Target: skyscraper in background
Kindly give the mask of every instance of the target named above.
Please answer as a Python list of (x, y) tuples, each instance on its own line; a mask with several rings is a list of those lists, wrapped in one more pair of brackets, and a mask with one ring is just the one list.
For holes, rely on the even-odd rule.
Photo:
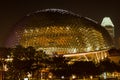
[(115, 43), (116, 44), (115, 42), (115, 38), (114, 25), (111, 19), (109, 18), (111, 17), (104, 17), (101, 23), (101, 27), (102, 25), (108, 32), (113, 40), (114, 46), (116, 47)]
[(111, 20), (110, 17), (104, 17), (101, 23), (101, 27), (102, 26), (108, 31), (112, 38), (116, 37), (115, 36), (114, 31), (114, 25)]

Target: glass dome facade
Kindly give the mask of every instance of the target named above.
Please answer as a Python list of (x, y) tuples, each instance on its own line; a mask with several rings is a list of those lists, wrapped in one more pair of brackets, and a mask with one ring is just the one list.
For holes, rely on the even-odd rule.
[(23, 47), (31, 46), (35, 47), (37, 49), (41, 49), (46, 51), (46, 53), (56, 53), (60, 54), (73, 53), (77, 53), (88, 52), (104, 50), (108, 49), (112, 47), (112, 41), (110, 36), (106, 30), (97, 23), (89, 19), (84, 17), (80, 17), (80, 16), (68, 11), (59, 9), (47, 9), (39, 11), (29, 14), (26, 16), (19, 22), (17, 24), (13, 34), (11, 34), (15, 36), (11, 38), (10, 39), (9, 43), (11, 43), (10, 45), (14, 46), (19, 44), (25, 46)]

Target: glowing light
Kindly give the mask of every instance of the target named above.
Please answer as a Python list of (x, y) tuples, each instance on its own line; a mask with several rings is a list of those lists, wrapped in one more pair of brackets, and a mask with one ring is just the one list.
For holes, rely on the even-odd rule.
[(4, 65), (3, 66), (4, 71), (7, 71), (8, 69), (6, 64)]
[(49, 74), (49, 78), (52, 78), (51, 74), (50, 76)]
[(97, 53), (96, 56), (97, 61), (99, 61), (99, 58)]
[(28, 76), (27, 74), (28, 78), (29, 78), (33, 75), (28, 72)]
[(90, 76), (90, 79), (92, 80), (93, 78), (93, 76)]
[(87, 57), (86, 56), (85, 54), (84, 56), (87, 62), (88, 61), (89, 61)]
[(75, 79), (76, 77), (76, 75), (72, 75), (72, 79)]
[(95, 50), (99, 50), (101, 48), (97, 47), (96, 46)]
[(24, 32), (27, 33), (29, 32), (25, 29)]
[[(16, 36), (20, 36), (19, 39), (16, 40), (15, 43), (19, 44), (25, 47), (32, 46), (36, 48), (36, 49), (41, 48), (46, 48), (46, 51), (50, 52), (55, 52), (65, 54), (63, 53), (68, 53), (87, 52), (104, 49), (106, 49), (106, 47), (111, 45), (111, 44), (105, 42), (108, 42), (107, 39), (108, 36), (105, 36), (106, 33), (104, 32), (99, 31), (94, 28), (98, 25), (97, 24), (93, 27), (92, 27), (88, 24), (85, 25), (85, 23), (81, 23), (81, 17), (75, 16), (79, 18), (79, 19), (76, 18), (75, 20), (71, 18), (72, 15), (74, 15), (65, 10), (65, 13), (64, 12), (64, 10), (54, 9), (44, 9), (46, 10), (39, 11), (32, 15), (38, 15), (37, 17), (33, 17), (30, 15), (27, 17), (31, 16), (30, 18), (33, 22), (34, 24), (31, 23), (29, 19), (29, 18), (24, 21), (23, 22), (24, 23), (29, 25), (21, 25), (25, 29), (16, 30), (18, 31), (16, 35)], [(50, 19), (45, 17), (48, 15), (43, 13), (44, 11), (45, 13), (49, 12), (51, 13), (49, 14), (54, 16), (55, 20), (49, 20), (53, 18), (52, 17), (51, 15)], [(65, 14), (66, 14), (69, 16), (69, 13), (71, 16), (69, 17), (70, 19), (67, 21), (70, 22), (71, 23), (65, 23), (67, 22), (65, 18), (67, 18), (66, 17), (61, 15)], [(85, 18), (84, 22), (91, 21), (90, 19), (86, 18)], [(60, 17), (61, 17), (64, 19), (62, 20), (57, 20)], [(50, 50), (51, 49), (49, 48), (53, 47), (55, 48)], [(56, 16), (58, 14), (59, 14), (62, 16)], [(99, 46), (99, 48), (96, 48), (96, 46)], [(74, 22), (75, 24), (75, 25), (73, 24)], [(19, 24), (22, 24), (22, 22), (21, 23)], [(103, 38), (106, 37), (105, 39)], [(54, 15), (55, 13), (56, 15)], [(52, 22), (52, 26), (51, 24)], [(104, 45), (105, 47), (103, 47)], [(48, 48), (49, 50), (47, 50)], [(94, 21), (93, 22), (94, 24)], [(74, 25), (71, 25), (72, 24)]]
[[(79, 53), (69, 54), (65, 54), (62, 56), (66, 57), (70, 57), (79, 56), (83, 55), (82, 56), (90, 54), (95, 54), (103, 52), (106, 52), (108, 50), (103, 50), (101, 51), (91, 52), (83, 53)], [(96, 54), (97, 58), (99, 57), (97, 56)]]
[(24, 78), (24, 80), (28, 80), (28, 78)]
[(63, 79), (66, 77), (62, 76), (60, 77)]
[[(61, 55), (62, 54), (66, 57), (74, 56), (78, 56), (82, 55), (82, 57), (85, 57), (87, 61), (89, 58), (87, 60), (87, 54), (91, 54), (93, 55), (99, 53), (99, 51), (105, 50), (110, 48), (112, 46), (111, 39), (108, 38), (111, 36), (106, 36), (106, 32), (104, 30), (100, 30), (105, 28), (100, 28), (100, 25), (98, 29), (98, 25), (100, 24), (91, 25), (93, 24), (96, 23), (87, 18), (82, 17), (75, 15), (72, 14), (63, 10), (51, 9), (45, 9), (47, 10), (39, 11), (37, 13), (30, 15), (24, 20), (17, 24), (18, 25), (20, 24), (22, 28), (23, 29), (17, 30), (16, 28), (15, 40), (15, 42), (13, 38), (13, 43), (11, 43), (12, 45), (17, 44), (21, 45), (25, 47), (32, 46), (36, 49), (40, 49), (44, 51), (48, 54), (56, 53)], [(89, 22), (91, 23), (89, 24), (85, 24)], [(68, 54), (69, 55), (64, 55), (64, 54)], [(49, 11), (49, 14), (45, 14), (48, 13)], [(91, 52), (95, 51), (94, 52), (94, 53)], [(99, 59), (99, 54), (98, 57)], [(66, 15), (63, 15), (64, 14)], [(50, 17), (47, 17), (48, 16)], [(69, 19), (66, 19), (67, 18)], [(109, 22), (109, 19), (108, 20)]]
[(77, 49), (75, 47), (73, 50), (73, 53), (76, 53), (77, 51)]
[(66, 27), (67, 30), (69, 30), (69, 27)]
[(89, 48), (88, 46), (86, 50), (87, 52), (91, 51), (91, 46)]
[(48, 77), (49, 77), (51, 80), (53, 76), (52, 73), (49, 73)]
[(107, 73), (105, 71), (103, 74), (104, 79), (108, 78), (107, 77)]
[(103, 18), (103, 20), (101, 24), (101, 26), (109, 26), (114, 27), (114, 26), (110, 18), (111, 17), (107, 17)]

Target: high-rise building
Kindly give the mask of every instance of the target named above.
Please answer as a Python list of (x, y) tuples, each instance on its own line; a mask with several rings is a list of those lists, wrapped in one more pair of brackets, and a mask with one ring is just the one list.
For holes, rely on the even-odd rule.
[(109, 32), (110, 36), (114, 39), (115, 36), (114, 31), (114, 25), (110, 18), (111, 17), (104, 17), (102, 21), (101, 26), (102, 26)]
[(114, 25), (111, 19), (109, 18), (111, 17), (104, 17), (101, 23), (101, 26), (105, 28), (108, 32), (110, 35), (112, 39), (112, 41), (114, 45), (114, 47), (118, 47), (116, 46), (115, 37)]

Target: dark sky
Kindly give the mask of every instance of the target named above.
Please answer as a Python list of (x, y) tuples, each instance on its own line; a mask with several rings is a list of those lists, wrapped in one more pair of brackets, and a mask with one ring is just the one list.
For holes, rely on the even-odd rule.
[(116, 34), (117, 38), (118, 37), (120, 36), (120, 11), (119, 2), (114, 2), (118, 0), (114, 0), (82, 0), (30, 0), (32, 1), (28, 0), (5, 0), (7, 1), (3, 0), (3, 1), (1, 0), (0, 3), (0, 46), (3, 46), (3, 44), (5, 40), (10, 33), (14, 25), (27, 14), (38, 10), (49, 8), (56, 8), (68, 10), (85, 17), (88, 17), (92, 19), (97, 21), (97, 22), (101, 23), (103, 17), (108, 16), (111, 18), (115, 26)]

